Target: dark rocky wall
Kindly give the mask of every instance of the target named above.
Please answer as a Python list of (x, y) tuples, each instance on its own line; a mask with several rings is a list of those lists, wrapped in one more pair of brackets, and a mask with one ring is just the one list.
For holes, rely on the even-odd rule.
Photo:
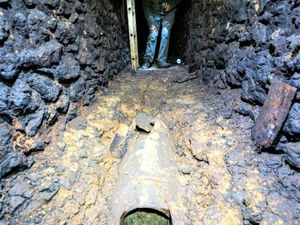
[[(286, 159), (294, 166), (300, 168), (300, 91), (300, 1), (296, 0), (275, 0), (277, 1), (265, 0), (260, 1), (254, 0), (233, 0), (229, 1), (219, 0), (212, 1), (198, 0), (192, 0), (191, 24), (190, 25), (190, 61), (198, 71), (199, 76), (209, 85), (213, 85), (218, 88), (223, 89), (228, 87), (235, 88), (241, 88), (241, 98), (249, 104), (261, 106), (265, 101), (270, 83), (272, 79), (279, 79), (284, 80), (298, 88), (298, 92), (293, 105), (283, 129), (282, 134), (281, 143), (277, 146), (277, 150), (285, 152), (293, 151), (293, 158), (287, 155)], [(286, 142), (294, 142), (292, 145)]]
[(59, 120), (63, 125), (76, 116), (79, 106), (89, 104), (94, 100), (96, 91), (128, 64), (127, 34), (121, 20), (122, 1), (96, 0), (0, 0), (0, 179), (16, 170), (28, 167), (32, 164), (30, 153), (44, 148), (47, 143), (51, 141), (49, 133), (50, 128)]

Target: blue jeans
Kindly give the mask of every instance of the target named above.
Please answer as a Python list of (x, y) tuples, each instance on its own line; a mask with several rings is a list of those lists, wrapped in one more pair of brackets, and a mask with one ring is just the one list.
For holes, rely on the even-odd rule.
[(157, 44), (157, 40), (160, 28), (161, 26), (162, 28), (161, 35), (160, 48), (159, 47), (158, 61), (160, 63), (167, 62), (169, 45), (170, 34), (171, 32), (172, 26), (174, 22), (176, 10), (173, 10), (165, 15), (166, 16), (156, 14), (156, 15), (151, 14), (147, 9), (144, 9), (145, 14), (148, 24), (150, 32), (148, 38), (148, 40), (144, 57), (144, 61), (146, 62), (153, 63), (155, 55), (156, 46)]

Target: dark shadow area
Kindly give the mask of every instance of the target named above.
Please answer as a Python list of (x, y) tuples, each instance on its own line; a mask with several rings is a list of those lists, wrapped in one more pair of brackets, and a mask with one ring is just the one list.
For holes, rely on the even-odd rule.
[(145, 208), (141, 208), (143, 209), (136, 209), (130, 212), (122, 217), (120, 225), (131, 225), (138, 224), (157, 225), (172, 225), (172, 221), (170, 217), (163, 213), (157, 210), (153, 209)]
[[(190, 25), (189, 24), (191, 12), (192, 5), (190, 0), (186, 0), (181, 3), (177, 8), (175, 20), (172, 30), (170, 41), (169, 54), (169, 62), (175, 63), (177, 58), (181, 59), (185, 62), (187, 62), (189, 30)], [(142, 1), (136, 1), (137, 26), (138, 40), (139, 51), (139, 55), (140, 65), (143, 61), (143, 57), (145, 52), (149, 30), (146, 18), (145, 18), (143, 9), (142, 5)], [(159, 47), (159, 40), (157, 46), (157, 52)]]
[(190, 27), (191, 15), (192, 5), (191, 0), (184, 0), (186, 1), (182, 1), (178, 7), (176, 14), (175, 21), (172, 30), (169, 52), (169, 60), (172, 62), (176, 62), (176, 58), (181, 58), (184, 62), (188, 63), (189, 53), (189, 39)]
[(137, 24), (138, 42), (139, 52), (139, 56), (140, 64), (144, 63), (143, 62), (143, 57), (144, 55), (147, 42), (147, 40), (149, 32), (147, 21), (144, 15), (144, 13), (141, 0), (136, 0), (136, 4)]

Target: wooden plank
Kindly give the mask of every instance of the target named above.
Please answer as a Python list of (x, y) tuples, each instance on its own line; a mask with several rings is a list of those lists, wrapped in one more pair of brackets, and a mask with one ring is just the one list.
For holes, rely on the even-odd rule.
[(136, 70), (139, 66), (138, 49), (138, 43), (137, 30), (137, 26), (136, 19), (137, 21), (136, 13), (135, 0), (131, 0), (133, 1), (133, 22), (134, 38), (134, 50), (135, 54), (134, 52), (135, 64), (135, 68)]
[(252, 130), (252, 136), (253, 140), (257, 147), (261, 149), (263, 148), (267, 148), (271, 147), (275, 140), (287, 116), (291, 106), (294, 97), (297, 90), (296, 88), (285, 83), (281, 81), (276, 80), (271, 83), (268, 95), (264, 104), (263, 108), (258, 117)]
[(128, 22), (129, 33), (130, 47), (131, 59), (132, 69), (135, 70), (139, 67), (138, 52), (137, 32), (136, 21), (136, 15), (135, 4), (135, 0), (127, 0), (127, 4)]

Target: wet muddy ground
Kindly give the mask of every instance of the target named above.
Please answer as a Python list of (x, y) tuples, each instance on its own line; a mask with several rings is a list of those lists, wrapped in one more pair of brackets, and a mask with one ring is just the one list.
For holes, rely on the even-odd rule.
[(155, 70), (133, 73), (123, 72), (104, 90), (99, 94), (98, 99), (92, 106), (82, 108), (79, 116), (66, 126), (65, 130), (58, 124), (51, 143), (44, 152), (34, 154), (35, 163), (29, 170), (12, 175), (1, 182), (0, 205), (1, 203), (0, 225), (25, 224), (87, 225), (92, 224), (107, 225), (111, 198), (119, 193), (114, 193), (113, 188), (118, 176), (118, 170), (121, 160), (110, 155), (110, 147), (115, 134), (128, 129), (140, 111), (152, 116), (163, 114), (170, 118), (169, 127), (173, 136), (176, 148), (176, 164), (178, 168), (180, 182), (184, 189), (184, 205), (186, 209), (189, 225), (204, 225), (222, 224), (226, 225), (249, 224), (300, 224), (300, 174), (288, 166), (279, 154), (257, 153), (251, 143), (250, 132), (253, 122), (249, 117), (245, 117), (233, 111), (240, 106), (239, 90), (225, 90), (219, 93), (207, 87), (192, 74), (188, 74), (184, 67), (173, 67), (167, 70)]

